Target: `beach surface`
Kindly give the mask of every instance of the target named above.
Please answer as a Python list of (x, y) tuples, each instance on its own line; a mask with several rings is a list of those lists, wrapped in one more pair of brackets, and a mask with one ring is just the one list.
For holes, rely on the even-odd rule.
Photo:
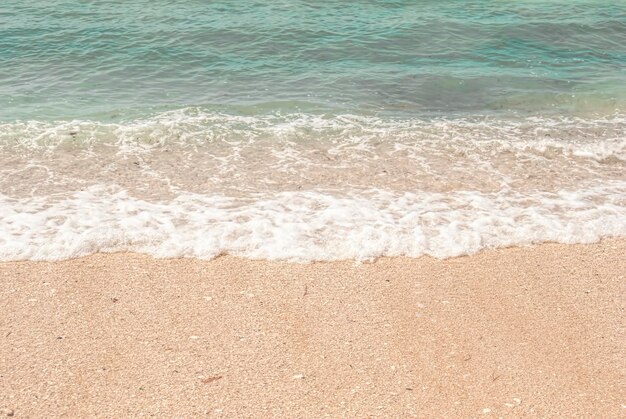
[(296, 417), (520, 417), (624, 417), (626, 413), (626, 358), (625, 309), (626, 241), (621, 239), (586, 245), (553, 244), (485, 251), (476, 255), (442, 260), (431, 258), (383, 258), (373, 263), (333, 262), (298, 264), (247, 260), (225, 255), (210, 261), (191, 259), (160, 259), (129, 253), (101, 254), (60, 262), (0, 262), (0, 411), (7, 417), (190, 417), (194, 416), (251, 417), (283, 416)]

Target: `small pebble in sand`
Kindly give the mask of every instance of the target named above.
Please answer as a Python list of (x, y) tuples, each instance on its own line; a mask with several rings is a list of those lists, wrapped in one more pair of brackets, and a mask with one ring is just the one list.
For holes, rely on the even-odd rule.
[(487, 408), (484, 408), (482, 412), (484, 413), (482, 414), (487, 414), (491, 412), (491, 409)]
[(14, 410), (10, 409), (6, 408), (8, 409), (2, 409), (2, 413), (8, 417), (10, 417), (14, 416)]
[(304, 377), (304, 375), (302, 374), (297, 374), (293, 376), (293, 379), (303, 379)]
[(199, 336), (197, 336), (193, 335), (193, 336), (188, 337), (193, 340), (195, 340), (199, 339)]

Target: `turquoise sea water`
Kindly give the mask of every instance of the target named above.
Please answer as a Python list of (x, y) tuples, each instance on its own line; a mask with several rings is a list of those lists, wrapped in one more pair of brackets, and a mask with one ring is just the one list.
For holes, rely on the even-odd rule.
[(125, 1), (9, 0), (0, 5), (0, 120), (87, 118), (101, 120), (142, 116), (155, 112), (191, 106), (236, 113), (317, 112), (415, 116), (508, 113), (527, 115), (610, 113), (623, 110), (626, 102), (626, 1), (534, 1), (406, 1), (266, 1), (135, 0)]
[(398, 0), (321, 1), (81, 0), (6, 0), (0, 3), (0, 260), (70, 258), (101, 251), (139, 251), (162, 257), (213, 257), (225, 253), (254, 258), (304, 261), (427, 255), (446, 257), (469, 254), (488, 248), (554, 241), (566, 243), (594, 242), (608, 236), (626, 237), (626, 2), (601, 0), (440, 1)]

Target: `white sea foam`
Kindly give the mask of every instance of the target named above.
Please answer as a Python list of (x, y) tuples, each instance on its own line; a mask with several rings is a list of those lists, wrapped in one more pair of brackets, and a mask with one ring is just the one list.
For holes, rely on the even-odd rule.
[(492, 194), (474, 192), (434, 193), (393, 193), (388, 191), (372, 190), (360, 195), (337, 197), (317, 192), (285, 192), (272, 195), (243, 198), (190, 194), (184, 194), (172, 200), (155, 203), (133, 198), (124, 191), (109, 187), (93, 187), (63, 198), (46, 197), (18, 199), (0, 195), (0, 260), (55, 260), (76, 257), (96, 252), (133, 251), (152, 254), (157, 257), (186, 257), (209, 258), (226, 253), (257, 259), (301, 261), (353, 259), (365, 260), (383, 256), (411, 256), (430, 255), (441, 258), (474, 253), (481, 249), (543, 242), (580, 243), (593, 242), (605, 237), (626, 236), (626, 182), (616, 182), (588, 189), (546, 193), (522, 194), (505, 190)]
[(553, 241), (568, 243), (590, 242), (611, 236), (626, 236), (626, 119), (623, 115), (594, 119), (568, 118), (409, 120), (348, 115), (329, 116), (306, 114), (239, 116), (186, 108), (124, 123), (82, 121), (50, 122), (14, 122), (0, 125), (0, 260), (57, 260), (102, 251), (139, 251), (162, 257), (211, 258), (224, 252), (257, 259), (306, 261), (428, 255), (446, 257), (473, 253), (485, 248)]

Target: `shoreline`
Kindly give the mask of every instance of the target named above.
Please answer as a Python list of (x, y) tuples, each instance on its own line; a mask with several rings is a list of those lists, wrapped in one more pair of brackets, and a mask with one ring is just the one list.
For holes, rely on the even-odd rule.
[(0, 335), (5, 343), (0, 348), (0, 412), (13, 412), (15, 417), (135, 416), (142, 414), (177, 416), (405, 416), (621, 416), (626, 410), (626, 330), (623, 318), (625, 308), (626, 239), (606, 239), (594, 244), (543, 244), (481, 251), (477, 254), (440, 260), (433, 258), (381, 258), (373, 262), (316, 262), (304, 264), (250, 260), (225, 255), (212, 260), (184, 259), (159, 259), (132, 253), (99, 254), (57, 262), (0, 262)]

